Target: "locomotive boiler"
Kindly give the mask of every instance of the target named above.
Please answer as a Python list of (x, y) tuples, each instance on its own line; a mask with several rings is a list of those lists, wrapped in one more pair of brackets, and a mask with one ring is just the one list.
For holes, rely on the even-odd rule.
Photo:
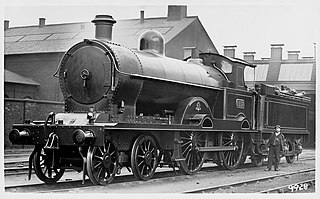
[[(12, 143), (36, 145), (29, 159), (29, 178), (31, 174), (32, 164), (38, 178), (48, 184), (58, 182), (66, 169), (73, 169), (83, 173), (83, 180), (88, 176), (92, 183), (99, 185), (109, 184), (124, 166), (139, 180), (148, 180), (153, 176), (158, 166), (178, 167), (184, 174), (193, 174), (200, 170), (204, 162), (212, 162), (231, 170), (239, 168), (248, 155), (256, 166), (260, 166), (267, 153), (265, 147), (266, 139), (275, 125), (280, 124), (286, 137), (287, 150), (283, 149), (283, 154), (290, 163), (301, 151), (301, 140), (308, 135), (307, 121), (309, 98), (285, 94), (268, 85), (259, 85), (254, 89), (247, 89), (243, 76), (245, 67), (256, 67), (244, 61), (211, 53), (203, 53), (196, 57), (191, 57), (185, 61), (173, 59), (165, 56), (165, 45), (163, 35), (153, 30), (146, 31), (140, 36), (138, 49), (131, 49), (112, 42), (112, 25), (117, 22), (109, 15), (97, 15), (93, 22), (96, 28), (96, 39), (85, 39), (71, 47), (64, 55), (56, 72), (65, 101), (65, 113), (50, 113), (43, 122), (27, 122), (23, 124), (14, 124), (9, 136)], [(292, 115), (291, 120), (287, 115)]]

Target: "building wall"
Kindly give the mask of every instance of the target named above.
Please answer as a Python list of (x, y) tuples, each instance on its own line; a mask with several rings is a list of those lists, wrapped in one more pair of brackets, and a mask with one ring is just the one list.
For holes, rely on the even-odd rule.
[(167, 41), (166, 48), (166, 56), (182, 60), (182, 59), (186, 58), (184, 56), (184, 47), (196, 47), (203, 52), (209, 52), (209, 50), (214, 53), (218, 53), (215, 47), (199, 20), (200, 19), (197, 19), (185, 29), (181, 31), (178, 35), (169, 41)]
[(10, 98), (16, 98), (23, 99), (27, 98), (32, 99), (38, 99), (38, 94), (37, 89), (38, 91), (38, 86), (32, 85), (21, 84), (9, 83), (5, 82), (4, 87), (4, 93), (5, 97)]
[(54, 112), (64, 112), (64, 103), (60, 102), (41, 101), (37, 100), (10, 99), (4, 99), (4, 144), (5, 148), (13, 146), (9, 140), (9, 133), (11, 130), (13, 124), (20, 124), (27, 120), (33, 121), (40, 120), (44, 121), (49, 113), (53, 111)]
[[(58, 78), (52, 77), (57, 68), (63, 53), (42, 53), (40, 54), (32, 54), (10, 55), (6, 55), (4, 61), (4, 65), (5, 69), (12, 71), (23, 76), (31, 78), (40, 84), (37, 94), (34, 99), (46, 100), (55, 101), (63, 101), (63, 97), (60, 90)], [(28, 86), (17, 86), (18, 90), (22, 92), (18, 93), (16, 89), (16, 98), (21, 98), (20, 96), (24, 95), (23, 91), (24, 92), (29, 92), (30, 90)], [(11, 85), (5, 87), (5, 93), (7, 92), (12, 94), (14, 87)], [(10, 95), (8, 93), (9, 97), (15, 97)]]

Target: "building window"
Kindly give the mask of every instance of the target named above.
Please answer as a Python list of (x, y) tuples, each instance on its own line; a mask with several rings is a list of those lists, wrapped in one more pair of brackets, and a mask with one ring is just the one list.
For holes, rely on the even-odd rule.
[(313, 64), (281, 64), (278, 80), (279, 81), (309, 81), (311, 80)]
[[(255, 81), (266, 81), (269, 65), (270, 64), (260, 64), (256, 66), (255, 71)], [(254, 81), (254, 68), (250, 67), (246, 67), (244, 71), (244, 80), (247, 81)]]

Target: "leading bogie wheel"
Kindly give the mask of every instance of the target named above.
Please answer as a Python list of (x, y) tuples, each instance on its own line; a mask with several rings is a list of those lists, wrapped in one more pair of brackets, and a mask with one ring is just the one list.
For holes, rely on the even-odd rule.
[(223, 167), (229, 170), (233, 170), (237, 168), (242, 164), (245, 157), (245, 144), (244, 135), (240, 133), (232, 132), (224, 132), (219, 134), (219, 138), (218, 138), (220, 147), (221, 146), (231, 146), (235, 148), (235, 150), (227, 151), (223, 151), (219, 152), (220, 159), (222, 160)]
[(193, 174), (197, 172), (201, 169), (204, 162), (205, 161), (204, 152), (199, 151), (199, 147), (205, 147), (205, 146), (207, 139), (207, 133), (203, 132), (182, 132), (180, 133), (181, 145), (181, 155), (184, 160), (180, 161), (179, 162), (179, 167), (183, 174)]
[(116, 173), (118, 169), (119, 161), (119, 155), (117, 150), (114, 144), (109, 140), (107, 140), (105, 144), (105, 146), (91, 146), (88, 151), (87, 156), (87, 173), (92, 183), (96, 185), (105, 185), (112, 182), (111, 181), (115, 178)]
[(136, 179), (141, 180), (149, 180), (153, 176), (158, 165), (159, 155), (158, 149), (156, 141), (152, 136), (148, 135), (141, 135), (135, 140), (131, 153), (131, 165), (132, 171)]
[(36, 174), (39, 179), (47, 184), (54, 184), (59, 180), (60, 180), (63, 175), (65, 170), (60, 168), (55, 167), (55, 165), (52, 165), (53, 156), (56, 151), (42, 148), (39, 148), (36, 152), (33, 158), (33, 163), (34, 169)]

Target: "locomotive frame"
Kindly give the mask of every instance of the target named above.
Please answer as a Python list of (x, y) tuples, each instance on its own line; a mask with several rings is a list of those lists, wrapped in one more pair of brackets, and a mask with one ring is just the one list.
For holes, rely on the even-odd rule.
[[(245, 67), (256, 67), (244, 61), (211, 53), (203, 53), (196, 57), (190, 57), (186, 62), (164, 57), (164, 40), (161, 34), (154, 31), (147, 31), (140, 37), (140, 50), (133, 50), (111, 42), (109, 38), (99, 36), (95, 39), (86, 39), (70, 48), (62, 59), (58, 70), (61, 89), (65, 97), (65, 113), (50, 113), (44, 121), (28, 121), (23, 124), (14, 124), (9, 136), (12, 143), (36, 145), (29, 159), (29, 179), (33, 167), (38, 178), (48, 184), (56, 183), (62, 176), (66, 168), (83, 172), (83, 182), (87, 175), (95, 185), (104, 185), (110, 183), (124, 166), (128, 168), (138, 180), (147, 180), (152, 178), (158, 166), (179, 167), (180, 171), (186, 174), (194, 174), (200, 170), (204, 162), (210, 161), (230, 170), (240, 167), (249, 155), (254, 165), (261, 166), (263, 160), (267, 155), (265, 143), (275, 124), (282, 124), (287, 147), (282, 149), (282, 154), (290, 163), (302, 152), (301, 139), (309, 134), (306, 123), (309, 98), (276, 93), (274, 87), (262, 84), (260, 90), (251, 90), (246, 87), (243, 75)], [(270, 103), (286, 103), (283, 109), (291, 114), (296, 114), (295, 106), (306, 112), (305, 116), (300, 116), (299, 126), (288, 125), (281, 115), (269, 124), (269, 115), (273, 114)], [(97, 15), (93, 21), (96, 25), (96, 33), (101, 33), (101, 30), (110, 29), (115, 22), (110, 15)]]

